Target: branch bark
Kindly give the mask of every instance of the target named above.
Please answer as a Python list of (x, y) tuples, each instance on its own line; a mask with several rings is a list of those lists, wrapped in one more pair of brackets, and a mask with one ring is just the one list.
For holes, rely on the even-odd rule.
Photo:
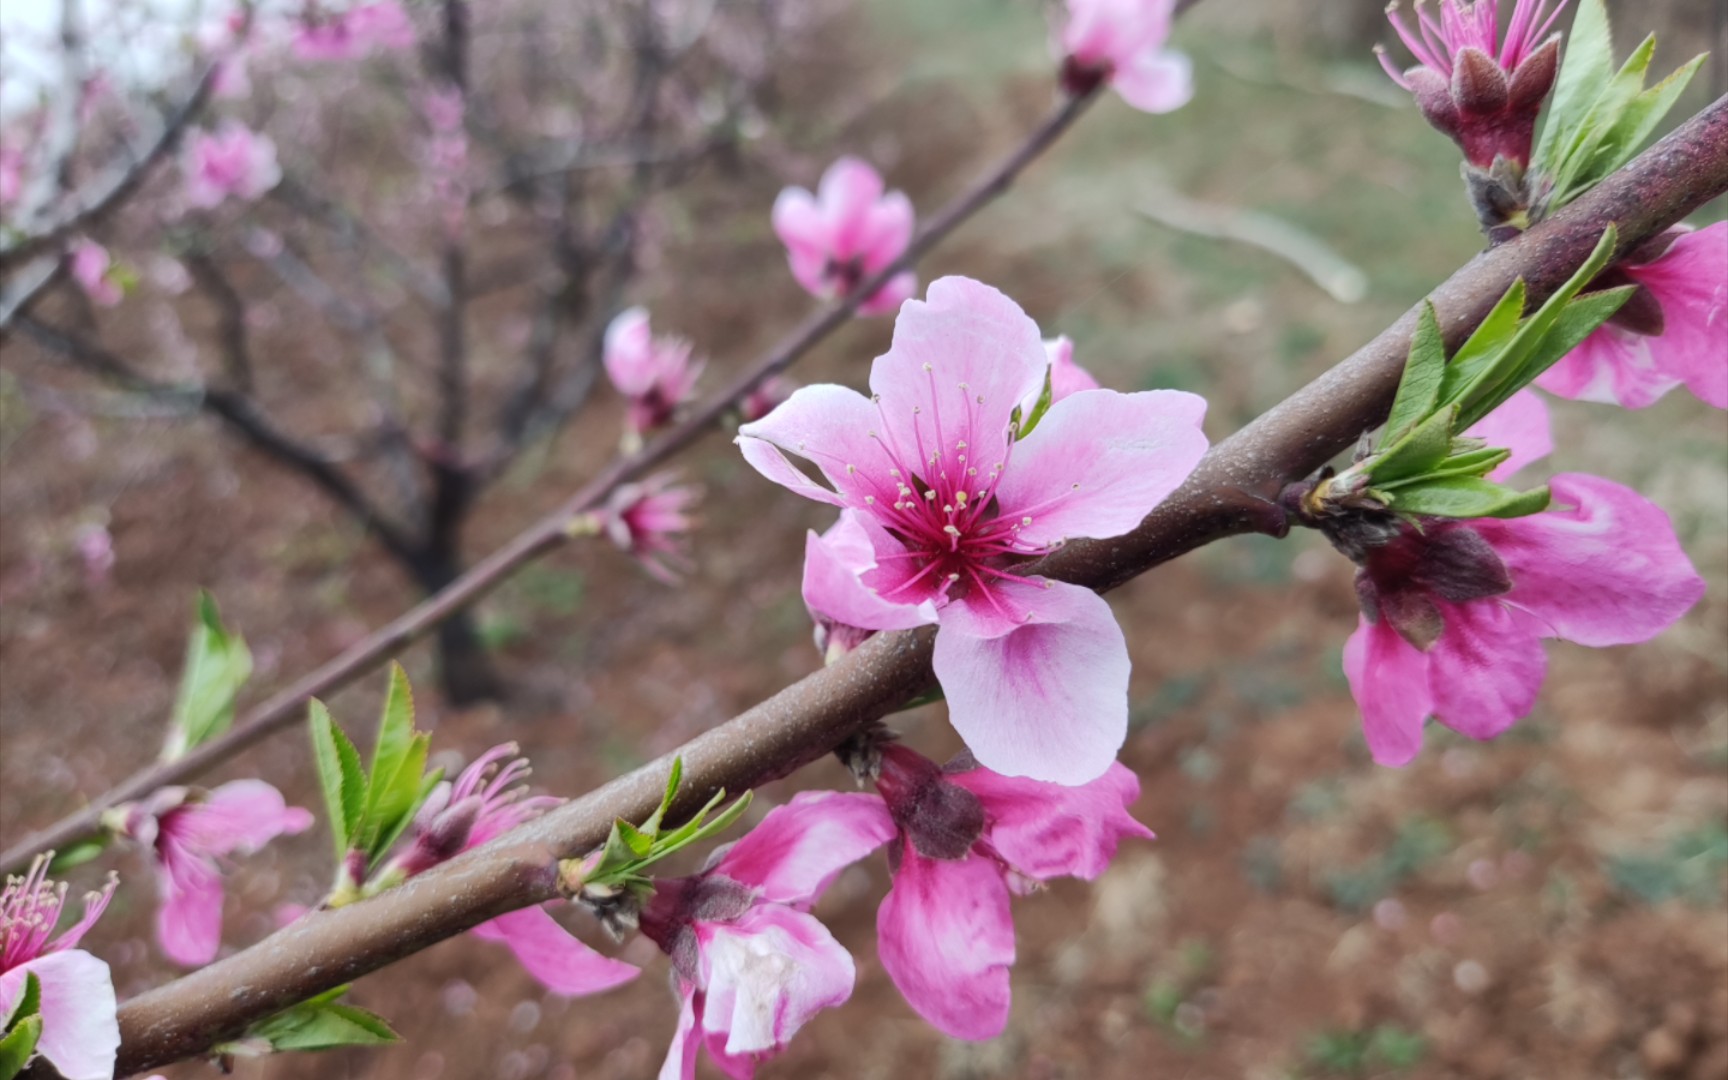
[[(393, 962), (498, 914), (557, 896), (554, 859), (581, 855), (602, 843), (614, 818), (642, 819), (656, 806), (673, 756), (668, 755), (362, 905), (308, 915), (258, 945), (126, 1003), (121, 1010), (120, 1075), (138, 1072), (198, 1053), (272, 1012)], [(1050, 576), (1100, 589), (1113, 588), (1154, 566), (1225, 535), (1282, 529), (1268, 502), (1284, 483), (1303, 477), (1353, 444), (1361, 432), (1382, 422), (1395, 393), (1419, 310), (1414, 308), (1395, 325), (1295, 395), (1212, 449), (1188, 483), (1126, 538), (1070, 544), (1037, 568)], [(1728, 189), (1728, 99), (1724, 97), (1564, 212), (1524, 236), (1480, 256), (1430, 295), (1453, 345), (1469, 333), (1516, 278), (1525, 278), (1535, 300), (1545, 297), (1583, 262), (1609, 222), (1618, 225), (1623, 254)], [(819, 671), (680, 749), (685, 783), (678, 812), (685, 812), (721, 787), (736, 792), (788, 774), (914, 696), (930, 682), (931, 630), (878, 635), (837, 664)]]

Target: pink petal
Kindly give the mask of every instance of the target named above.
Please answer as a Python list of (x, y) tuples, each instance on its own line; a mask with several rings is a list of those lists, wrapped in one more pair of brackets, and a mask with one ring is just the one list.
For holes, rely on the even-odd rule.
[(792, 801), (769, 812), (759, 824), (727, 850), (713, 871), (758, 890), (762, 902), (811, 904), (839, 871), (862, 859), (895, 835), (896, 828), (880, 798), (867, 793), (801, 792)]
[(1662, 369), (1653, 350), (1654, 340), (1610, 324), (1600, 328), (1553, 366), (1536, 378), (1536, 385), (1563, 398), (1619, 405), (1640, 410), (1654, 403), (1681, 382), (1680, 378)]
[(876, 293), (860, 304), (857, 310), (860, 315), (869, 316), (897, 312), (902, 305), (916, 293), (918, 279), (915, 272), (908, 270), (892, 276)]
[(1168, 390), (1126, 394), (1099, 390), (1076, 393), (1054, 404), (1033, 432), (1014, 449), (1014, 457), (995, 492), (1004, 518), (1030, 520), (1016, 534), (1025, 545), (1052, 545), (1073, 537), (1109, 538), (1131, 531), (1192, 472), (1209, 445), (1200, 425), (1207, 405), (1198, 395)]
[(1551, 481), (1553, 501), (1548, 511), (1520, 519), (1475, 521), (1474, 526), (1504, 560), (1513, 579), (1513, 591), (1504, 599), (1532, 614), (1541, 624), (1538, 632), (1592, 647), (1646, 642), (1674, 623), (1701, 598), (1706, 588), (1679, 543), (1666, 512), (1631, 489), (1601, 478), (1582, 474), (1560, 474)]
[(1192, 64), (1186, 55), (1176, 50), (1141, 52), (1127, 62), (1118, 66), (1111, 80), (1111, 86), (1127, 104), (1143, 112), (1158, 114), (1174, 111), (1189, 102), (1193, 97)]
[(950, 781), (975, 793), (983, 805), (987, 818), (986, 838), (990, 846), (1022, 875), (1041, 881), (1067, 876), (1093, 880), (1105, 870), (1124, 837), (1153, 838), (1153, 833), (1129, 815), (1127, 809), (1139, 796), (1139, 784), (1134, 772), (1114, 762), (1100, 779), (1075, 787), (1004, 776), (982, 767), (947, 776)]
[(1665, 324), (1663, 334), (1649, 341), (1657, 369), (1684, 382), (1697, 397), (1718, 408), (1728, 408), (1728, 301), (1728, 222), (1720, 222), (1678, 238), (1659, 259), (1647, 265), (1626, 268), (1628, 275), (1649, 289), (1661, 304)]
[[(890, 468), (879, 440), (871, 435), (882, 427), (880, 416), (870, 401), (852, 389), (830, 384), (803, 386), (761, 420), (740, 426), (737, 442), (749, 463), (767, 478), (803, 496), (836, 505), (864, 508), (866, 496), (894, 501), (894, 488), (881, 486)], [(814, 462), (840, 495), (835, 496), (810, 480), (785, 459), (782, 450)]]
[(930, 284), (925, 301), (909, 300), (899, 310), (889, 351), (875, 360), (870, 375), (870, 391), (880, 399), (881, 419), (874, 425), (909, 468), (939, 452), (950, 462), (961, 452), (986, 476), (992, 464), (1006, 461), (1009, 419), (1015, 406), (1042, 383), (1046, 361), (1038, 326), (1013, 301), (997, 290), (967, 278), (947, 277)]
[(1485, 440), (1489, 447), (1511, 450), (1511, 456), (1490, 474), (1489, 479), (1503, 482), (1525, 466), (1548, 456), (1554, 448), (1547, 407), (1543, 400), (1532, 391), (1525, 389), (1516, 393), (1498, 408), (1469, 429), (1463, 434)]
[(805, 189), (798, 187), (787, 187), (780, 192), (775, 201), (771, 215), (772, 226), (776, 234), (792, 253), (821, 261), (827, 258), (830, 244), (827, 223), (814, 197)]
[[(1073, 343), (1065, 334), (1044, 342), (1049, 361), (1053, 401), (1060, 401), (1076, 393), (1086, 390), (1101, 389), (1100, 383), (1090, 373), (1075, 362)], [(1036, 402), (1024, 406), (1029, 410)]]
[(955, 861), (928, 859), (906, 842), (894, 881), (877, 914), (878, 950), (882, 966), (913, 1010), (943, 1033), (956, 1038), (976, 1040), (993, 1038), (1004, 1031), (1011, 1006), (1009, 969), (1016, 957), (1008, 891), (1001, 870), (989, 859), (974, 855)]
[(702, 1026), (709, 1035), (725, 1035), (724, 1054), (763, 1057), (781, 1051), (797, 1031), (823, 1008), (840, 1005), (850, 997), (855, 976), (852, 958), (814, 917), (778, 903), (757, 904), (732, 923), (697, 923), (698, 933), (705, 938), (700, 952), (705, 984)]
[[(879, 581), (867, 586), (864, 576), (877, 568), (861, 516), (848, 509), (826, 536), (811, 531), (807, 537), (802, 596), (809, 609), (839, 624), (871, 630), (898, 630), (937, 622), (937, 612), (928, 598), (915, 603), (898, 603), (885, 599), (876, 591), (883, 588)], [(904, 568), (910, 560), (898, 560), (891, 566)], [(857, 551), (857, 539), (862, 538), (865, 554)]]
[(634, 966), (603, 956), (572, 935), (540, 904), (502, 915), (472, 928), (469, 932), (484, 940), (500, 942), (508, 947), (527, 973), (553, 993), (573, 997), (600, 993), (629, 981), (640, 973)]
[(210, 858), (198, 851), (186, 848), (171, 833), (158, 841), (160, 906), (157, 915), (157, 936), (164, 953), (178, 965), (194, 967), (206, 964), (215, 958), (220, 946), (224, 892), (220, 871)]
[(214, 789), (203, 802), (186, 804), (168, 816), (164, 827), (178, 832), (188, 846), (213, 855), (255, 851), (277, 836), (302, 832), (313, 824), (313, 815), (303, 808), (287, 806), (281, 792), (262, 780), (249, 779), (230, 782)]
[(1500, 734), (1532, 710), (1545, 674), (1546, 655), (1528, 617), (1495, 599), (1461, 604), (1439, 603), (1446, 626), (1429, 654), (1430, 685), (1437, 720), (1474, 739), (1490, 739)]
[(818, 195), (829, 229), (830, 254), (839, 261), (848, 261), (863, 254), (861, 241), (866, 238), (868, 217), (873, 206), (882, 195), (884, 186), (881, 177), (870, 165), (855, 157), (847, 156), (835, 161), (825, 172), (820, 182)]
[(1413, 647), (1385, 622), (1371, 625), (1365, 617), (1343, 647), (1343, 669), (1362, 715), (1364, 735), (1374, 760), (1381, 765), (1402, 766), (1413, 760), (1421, 747), (1424, 722), (1435, 710), (1429, 685), (1429, 657)]
[(981, 764), (999, 773), (1070, 785), (1084, 784), (1104, 774), (1121, 748), (1127, 728), (1127, 689), (1130, 665), (1124, 638), (1105, 599), (1085, 588), (1053, 581), (1046, 589), (1034, 584), (999, 588), (1006, 599), (1032, 611), (1032, 621), (1007, 632), (971, 598), (944, 607), (934, 650), (934, 670), (947, 698), (951, 722)]
[(658, 1080), (695, 1080), (697, 1055), (702, 1041), (695, 1036), (697, 1017), (694, 999), (697, 993), (692, 986), (680, 980), (679, 990), (680, 1006), (675, 1028), (666, 1058), (658, 1075)]
[(653, 386), (656, 373), (648, 311), (640, 307), (633, 307), (622, 312), (613, 319), (605, 332), (603, 348), (603, 365), (615, 388), (627, 397), (639, 397)]
[(901, 191), (891, 191), (881, 198), (866, 214), (857, 238), (858, 248), (857, 255), (867, 273), (878, 272), (903, 253), (911, 240), (915, 226), (915, 213), (909, 198)]
[(26, 973), (34, 973), (40, 982), (42, 1029), (36, 1050), (67, 1080), (108, 1080), (113, 1077), (120, 1038), (116, 1016), (117, 1004), (108, 964), (82, 950), (67, 950), (44, 955), (0, 975), (0, 997), (16, 998), (22, 991)]

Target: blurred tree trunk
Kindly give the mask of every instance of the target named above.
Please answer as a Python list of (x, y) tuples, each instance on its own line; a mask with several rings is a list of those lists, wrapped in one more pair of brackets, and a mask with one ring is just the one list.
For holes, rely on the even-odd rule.
[[(439, 624), (436, 640), (439, 676), (445, 698), (451, 705), (466, 706), (500, 697), (503, 687), (487, 653), (470, 610), (461, 610)], [(460, 576), (461, 568), (452, 552), (427, 550), (410, 568), (415, 580), (428, 596), (438, 592)]]

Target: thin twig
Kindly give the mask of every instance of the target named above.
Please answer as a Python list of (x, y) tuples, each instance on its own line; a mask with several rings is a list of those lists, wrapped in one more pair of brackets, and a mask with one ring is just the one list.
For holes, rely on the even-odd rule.
[[(614, 819), (641, 820), (657, 805), (674, 754), (682, 761), (684, 785), (673, 819), (722, 788), (735, 793), (788, 774), (916, 695), (930, 683), (933, 633), (928, 629), (878, 635), (851, 654), (673, 752), (364, 904), (307, 915), (258, 944), (122, 1005), (121, 1076), (192, 1056), (282, 1008), (377, 969), (507, 911), (558, 896), (556, 859), (584, 854), (603, 843)], [(1112, 588), (1157, 565), (1226, 535), (1277, 530), (1283, 519), (1270, 499), (1287, 482), (1311, 473), (1381, 422), (1390, 408), (1420, 309), (1413, 309), (1371, 343), (1210, 451), (1189, 481), (1126, 538), (1069, 544), (1032, 571), (1098, 589)], [(1535, 299), (1545, 298), (1585, 260), (1610, 222), (1620, 228), (1620, 252), (1630, 250), (1728, 189), (1728, 103), (1725, 97), (1592, 192), (1522, 237), (1476, 258), (1430, 296), (1453, 346), (1474, 329), (1515, 279), (1523, 278)]]

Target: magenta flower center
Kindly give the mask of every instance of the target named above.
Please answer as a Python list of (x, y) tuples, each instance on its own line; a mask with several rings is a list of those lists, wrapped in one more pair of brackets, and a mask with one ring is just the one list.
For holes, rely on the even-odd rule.
[(53, 883), (46, 880), (47, 859), (38, 859), (25, 878), (9, 877), (0, 899), (0, 972), (9, 971), (48, 952), (48, 942), (63, 910), (67, 889), (65, 883)]

